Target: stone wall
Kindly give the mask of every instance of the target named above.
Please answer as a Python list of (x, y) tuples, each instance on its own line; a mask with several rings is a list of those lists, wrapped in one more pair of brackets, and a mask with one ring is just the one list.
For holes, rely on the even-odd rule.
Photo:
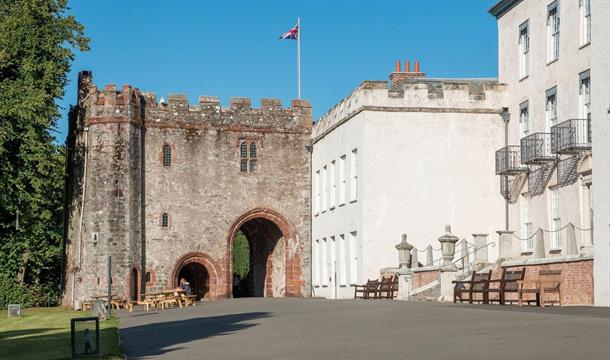
[[(266, 296), (301, 296), (309, 294), (309, 171), (307, 150), (311, 129), (311, 106), (304, 100), (294, 100), (290, 109), (284, 109), (278, 99), (262, 99), (260, 109), (252, 109), (250, 99), (233, 98), (229, 108), (222, 108), (217, 97), (201, 97), (198, 105), (189, 105), (185, 95), (170, 95), (167, 103), (158, 103), (155, 94), (141, 92), (126, 85), (118, 92), (113, 84), (99, 90), (93, 85), (90, 72), (83, 72), (79, 77), (79, 104), (71, 111), (68, 199), (66, 248), (68, 262), (64, 303), (68, 305), (106, 292), (107, 255), (113, 255), (113, 291), (119, 297), (133, 295), (129, 285), (132, 272), (137, 273), (138, 293), (157, 291), (176, 286), (179, 268), (193, 261), (203, 265), (208, 273), (210, 298), (227, 297), (231, 291), (231, 252), (233, 235), (245, 226), (252, 237), (270, 237), (279, 229), (281, 250), (275, 251), (264, 266), (269, 270)], [(257, 144), (257, 167), (255, 172), (240, 172), (240, 143)], [(171, 166), (163, 165), (163, 145), (171, 148)], [(168, 214), (168, 227), (162, 226), (162, 213)]]
[[(526, 271), (525, 280), (537, 280), (539, 270), (562, 270), (564, 277), (562, 285), (562, 299), (564, 305), (593, 305), (593, 259), (585, 259), (587, 260), (573, 261), (553, 262), (552, 260), (547, 263), (519, 265), (514, 262), (508, 262), (500, 267), (493, 268), (492, 279), (496, 279), (501, 277), (501, 269), (506, 267), (509, 271), (525, 267)], [(509, 294), (506, 299), (517, 299), (517, 294)], [(526, 295), (525, 299), (529, 298), (533, 299), (533, 295)], [(551, 294), (551, 299), (556, 299), (557, 295)]]

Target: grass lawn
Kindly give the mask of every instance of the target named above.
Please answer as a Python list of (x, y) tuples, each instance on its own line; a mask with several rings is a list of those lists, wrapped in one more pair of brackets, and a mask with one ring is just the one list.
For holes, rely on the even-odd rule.
[[(6, 309), (0, 313), (0, 359), (69, 359), (71, 354), (70, 319), (76, 317), (84, 317), (91, 316), (86, 312), (78, 312), (57, 307), (58, 308), (39, 308), (23, 309), (21, 318), (8, 319)], [(112, 319), (100, 322), (100, 351), (103, 355), (101, 359), (122, 359), (118, 336), (118, 320)]]

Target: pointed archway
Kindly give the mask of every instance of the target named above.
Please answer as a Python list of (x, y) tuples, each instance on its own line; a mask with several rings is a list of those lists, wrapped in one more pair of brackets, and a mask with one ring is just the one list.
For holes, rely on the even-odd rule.
[(232, 293), (233, 274), (232, 261), (233, 241), (238, 231), (242, 232), (248, 240), (250, 263), (250, 272), (245, 280), (246, 296), (270, 297), (301, 296), (301, 287), (303, 283), (301, 275), (300, 259), (296, 250), (298, 243), (295, 229), (287, 219), (274, 210), (258, 208), (246, 212), (235, 220), (228, 233), (227, 245), (227, 275), (228, 293)]

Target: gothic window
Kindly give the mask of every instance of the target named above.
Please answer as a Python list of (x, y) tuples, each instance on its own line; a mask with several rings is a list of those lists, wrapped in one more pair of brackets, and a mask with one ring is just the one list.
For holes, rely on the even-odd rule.
[(161, 219), (161, 225), (163, 228), (167, 228), (169, 225), (169, 217), (168, 213), (163, 213)]
[(162, 158), (163, 166), (169, 167), (170, 165), (171, 167), (171, 146), (167, 144), (164, 144), (163, 147), (162, 154)]
[(254, 141), (242, 140), (240, 143), (240, 172), (245, 173), (252, 173), (257, 171), (257, 156), (258, 152), (256, 142)]

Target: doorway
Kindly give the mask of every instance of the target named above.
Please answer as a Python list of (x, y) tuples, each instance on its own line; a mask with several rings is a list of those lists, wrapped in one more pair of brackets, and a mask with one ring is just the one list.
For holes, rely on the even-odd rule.
[(191, 262), (186, 264), (181, 268), (175, 281), (176, 286), (180, 286), (180, 280), (185, 279), (190, 285), (192, 294), (196, 296), (198, 301), (209, 297), (210, 283), (210, 277), (205, 266), (197, 262)]

